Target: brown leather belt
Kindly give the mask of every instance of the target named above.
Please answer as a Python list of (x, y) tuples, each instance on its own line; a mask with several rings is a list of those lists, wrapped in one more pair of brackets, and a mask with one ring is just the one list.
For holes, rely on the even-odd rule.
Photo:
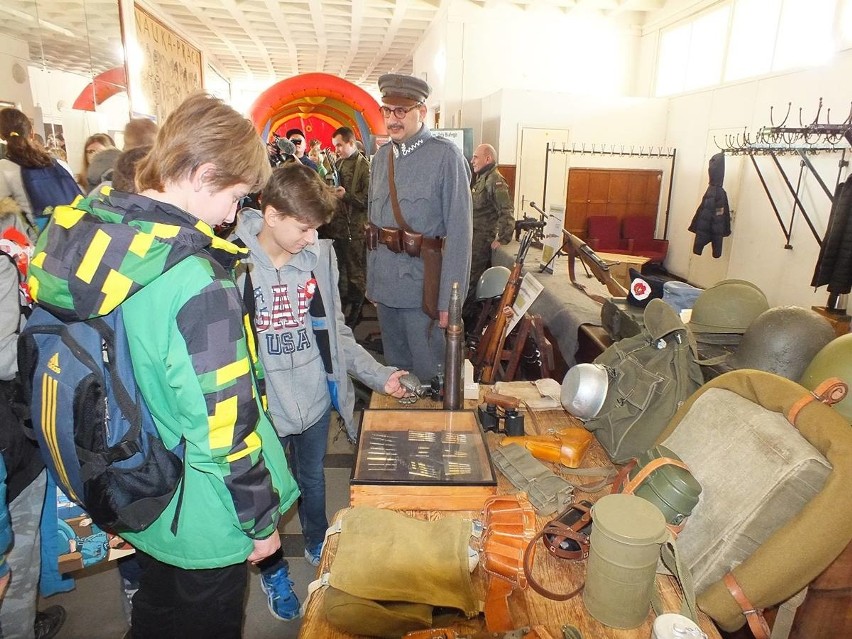
[(395, 227), (379, 227), (369, 222), (366, 229), (367, 250), (377, 250), (379, 243), (385, 246), (394, 253), (400, 253), (404, 252), (413, 257), (420, 257), (422, 250), (436, 251), (440, 252), (443, 248), (444, 238), (438, 237), (427, 237), (420, 233), (409, 232)]

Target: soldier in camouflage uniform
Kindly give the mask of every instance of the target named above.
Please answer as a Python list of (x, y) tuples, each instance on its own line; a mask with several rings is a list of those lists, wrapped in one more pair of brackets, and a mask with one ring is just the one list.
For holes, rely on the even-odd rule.
[(492, 250), (511, 241), (514, 225), (514, 211), (507, 183), (496, 167), (496, 152), (493, 146), (485, 143), (476, 148), (471, 161), (475, 175), (475, 179), (472, 189), (473, 219), (472, 259), (468, 297), (465, 304), (465, 311), (469, 312), (475, 296), (477, 282), (484, 271), (491, 266)]
[(351, 128), (341, 127), (334, 131), (332, 139), (338, 155), (337, 167), (340, 183), (334, 191), (340, 201), (338, 212), (327, 226), (326, 234), (332, 239), (340, 268), (339, 288), (341, 300), (346, 310), (346, 323), (351, 327), (359, 321), (366, 290), (366, 251), (365, 228), (367, 221), (367, 205), (369, 192), (370, 164), (357, 149), (355, 134)]

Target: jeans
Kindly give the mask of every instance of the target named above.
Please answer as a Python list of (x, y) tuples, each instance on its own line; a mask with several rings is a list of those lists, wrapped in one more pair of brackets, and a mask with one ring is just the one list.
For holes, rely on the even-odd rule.
[(326, 510), (326, 494), (324, 470), (324, 458), (326, 454), (330, 416), (330, 408), (320, 419), (300, 434), (281, 437), (281, 442), (286, 452), (291, 471), (299, 487), (301, 494), (298, 504), (298, 512), (306, 547), (313, 548), (323, 542), (328, 525)]

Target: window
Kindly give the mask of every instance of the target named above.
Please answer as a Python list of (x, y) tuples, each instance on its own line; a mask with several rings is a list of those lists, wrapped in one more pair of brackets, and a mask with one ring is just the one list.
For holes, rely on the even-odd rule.
[(735, 4), (724, 77), (724, 81), (732, 81), (769, 72), (772, 64), (781, 6), (781, 0), (737, 0)]
[(729, 22), (730, 5), (725, 5), (717, 9), (703, 14), (696, 19), (688, 23), (663, 32), (660, 41), (656, 93), (659, 96), (695, 89), (716, 84), (720, 82)]
[(798, 67), (822, 64), (831, 58), (835, 50), (833, 29), (836, 5), (836, 0), (784, 0), (778, 32), (778, 38), (772, 68), (775, 71)]

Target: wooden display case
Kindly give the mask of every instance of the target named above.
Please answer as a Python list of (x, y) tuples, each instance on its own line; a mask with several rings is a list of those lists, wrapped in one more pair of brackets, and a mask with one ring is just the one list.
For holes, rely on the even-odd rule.
[(484, 435), (478, 425), (474, 411), (448, 411), (400, 409), (364, 410), (362, 415), (358, 449), (350, 485), (350, 505), (411, 510), (479, 510), (487, 498), (497, 493), (497, 481)]

